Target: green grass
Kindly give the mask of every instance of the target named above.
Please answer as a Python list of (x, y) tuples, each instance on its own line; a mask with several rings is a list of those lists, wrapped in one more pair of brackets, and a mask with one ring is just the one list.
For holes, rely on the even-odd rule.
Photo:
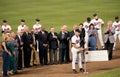
[(118, 69), (115, 69), (108, 71), (96, 74), (95, 75), (87, 76), (85, 77), (120, 77), (120, 68), (116, 68)]
[[(18, 26), (20, 22), (20, 18), (21, 20), (22, 18), (26, 20), (26, 24), (31, 27), (32, 27), (35, 22), (36, 17), (41, 19), (41, 24), (45, 26), (48, 31), (51, 25), (55, 27), (57, 32), (59, 32), (61, 26), (64, 25), (64, 24), (69, 26), (69, 30), (72, 30), (72, 26), (75, 24), (78, 24), (85, 21), (87, 16), (92, 17), (93, 13), (98, 13), (99, 17), (103, 19), (105, 22), (105, 23), (109, 20), (114, 20), (114, 16), (118, 15), (119, 16), (120, 16), (120, 12), (119, 8), (120, 4), (120, 0), (0, 0), (0, 21), (2, 21), (4, 19), (8, 20), (8, 22), (12, 27), (13, 30), (16, 31)], [(2, 25), (2, 22), (1, 23)]]
[[(38, 18), (40, 18), (41, 22), (42, 25), (45, 26), (46, 29), (49, 30), (50, 26), (54, 26), (57, 32), (61, 31), (60, 30), (60, 27), (65, 24), (66, 25), (67, 25), (69, 30), (72, 30), (72, 26), (75, 24), (78, 24), (85, 21), (88, 16), (92, 18), (93, 13), (97, 13), (101, 19), (102, 18), (104, 21), (106, 26), (107, 21), (110, 20), (114, 20), (115, 15), (120, 17), (120, 0), (0, 0), (0, 16), (1, 26), (2, 24), (2, 20), (4, 19), (8, 20), (8, 22), (12, 27), (13, 31), (17, 32), (17, 28), (20, 23), (20, 19), (24, 19), (26, 20), (26, 24), (31, 28), (35, 23), (35, 19)], [(108, 72), (98, 74), (94, 76), (90, 76), (93, 77), (120, 77), (120, 72), (119, 74), (120, 69), (116, 69)]]

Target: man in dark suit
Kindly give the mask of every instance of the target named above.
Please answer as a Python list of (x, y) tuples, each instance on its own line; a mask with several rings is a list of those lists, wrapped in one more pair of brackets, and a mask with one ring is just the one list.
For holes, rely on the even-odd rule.
[(70, 61), (69, 49), (70, 47), (70, 31), (69, 33), (68, 28), (65, 24), (63, 27), (65, 31), (65, 32), (67, 35), (67, 43), (66, 52), (66, 56), (65, 54), (67, 61), (65, 62), (69, 63)]
[(80, 28), (76, 25), (75, 26), (74, 24), (73, 29), (70, 33), (70, 40), (74, 34), (75, 36), (75, 30)]
[(50, 29), (50, 32), (48, 36), (49, 38), (49, 46), (50, 60), (50, 64), (53, 64), (53, 53), (54, 55), (54, 64), (57, 64), (57, 53), (58, 43), (58, 39), (57, 41), (58, 37), (58, 36), (56, 32), (54, 32), (54, 28), (52, 26)]
[(22, 65), (22, 49), (23, 45), (22, 38), (21, 39), (22, 34), (21, 31), (17, 31), (17, 34), (15, 38), (17, 41), (19, 45), (18, 50), (19, 54), (18, 52), (18, 65), (17, 69), (20, 70), (21, 70), (23, 66)]
[(80, 35), (80, 39), (81, 41), (80, 46), (84, 48), (85, 40), (85, 29), (83, 28), (83, 24), (81, 22), (79, 25)]
[(27, 27), (25, 27), (25, 31), (22, 36), (23, 43), (24, 57), (24, 67), (28, 68), (29, 66), (30, 68), (30, 64), (31, 52), (32, 41), (33, 41), (31, 33), (29, 33), (29, 28)]
[(65, 58), (65, 63), (67, 61), (67, 57), (65, 56), (66, 54), (67, 42), (67, 34), (65, 32), (64, 28), (62, 26), (60, 34), (58, 36), (59, 42), (60, 40), (60, 45), (59, 50), (60, 48), (59, 56), (59, 60), (61, 65), (64, 61), (64, 56)]
[(43, 27), (41, 27), (41, 31), (38, 33), (38, 37), (39, 47), (39, 56), (40, 64), (43, 65), (47, 65), (48, 61), (47, 50), (48, 52), (48, 32), (44, 30), (46, 29)]

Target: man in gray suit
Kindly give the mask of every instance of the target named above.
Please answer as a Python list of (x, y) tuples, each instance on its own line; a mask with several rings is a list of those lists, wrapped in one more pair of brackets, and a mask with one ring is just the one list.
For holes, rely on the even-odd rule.
[(112, 59), (113, 47), (115, 41), (114, 36), (115, 30), (112, 26), (112, 21), (108, 21), (107, 26), (104, 33), (105, 35), (104, 34), (104, 39), (105, 49), (109, 51), (109, 60), (111, 60)]
[(15, 52), (15, 60), (16, 68), (17, 70), (18, 62), (18, 56), (19, 52), (18, 54), (18, 48), (19, 44), (18, 44), (17, 40), (15, 40), (16, 35), (15, 34), (13, 31), (11, 34), (11, 38), (10, 42), (14, 48)]

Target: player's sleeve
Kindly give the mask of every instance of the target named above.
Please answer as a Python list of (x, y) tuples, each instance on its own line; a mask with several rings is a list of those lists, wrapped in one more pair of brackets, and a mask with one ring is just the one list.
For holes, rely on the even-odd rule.
[(115, 28), (115, 21), (112, 25), (113, 28)]
[(92, 19), (91, 22), (91, 24), (94, 24), (94, 19)]
[(77, 43), (75, 41), (74, 35), (71, 39), (72, 44), (73, 44)]
[(18, 27), (18, 31), (20, 31), (21, 30), (19, 25)]
[(4, 26), (2, 26), (2, 31), (4, 31)]
[(35, 25), (33, 25), (33, 29), (35, 29)]
[(8, 26), (9, 30), (13, 30), (12, 29), (10, 25)]
[(101, 18), (100, 21), (103, 25), (104, 23), (104, 22)]
[(83, 26), (84, 29), (86, 25), (86, 24), (84, 21)]

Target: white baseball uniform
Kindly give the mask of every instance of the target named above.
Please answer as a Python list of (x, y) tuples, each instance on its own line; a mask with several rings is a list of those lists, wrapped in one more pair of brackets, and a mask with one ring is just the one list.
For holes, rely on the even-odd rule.
[(85, 46), (83, 47), (88, 48), (88, 37), (89, 39), (88, 35), (89, 25), (92, 23), (90, 22), (88, 23), (87, 21), (83, 23), (83, 27), (85, 30)]
[(19, 25), (18, 27), (18, 31), (24, 31), (24, 30), (26, 26), (26, 25), (21, 26), (23, 25)]
[(5, 25), (7, 26), (3, 25), (2, 26), (2, 31), (8, 30), (12, 30), (10, 25)]
[(34, 24), (36, 25), (33, 25), (33, 29), (36, 30), (41, 30), (42, 25), (38, 24)]
[[(72, 69), (75, 69), (75, 65), (77, 58), (78, 60), (78, 64), (79, 68), (82, 68), (82, 64), (81, 53), (79, 52), (80, 53), (76, 52), (79, 51), (74, 47), (71, 48), (72, 56)], [(80, 37), (78, 37), (75, 35), (71, 38), (71, 42), (75, 44), (76, 46), (80, 47)]]
[(120, 21), (118, 22), (115, 21), (113, 24), (114, 29), (115, 27), (115, 32), (114, 36), (115, 40), (114, 47), (115, 49), (116, 44), (116, 40), (118, 36), (119, 40), (120, 43)]
[(91, 24), (92, 22), (97, 30), (98, 36), (98, 38), (102, 47), (104, 47), (104, 45), (102, 37), (102, 24), (104, 24), (103, 20), (99, 18), (97, 20), (95, 19), (91, 20)]
[[(35, 29), (36, 35), (41, 29), (42, 25), (40, 24), (37, 24), (33, 25), (33, 27), (34, 31)], [(37, 52), (39, 52), (39, 44), (37, 39), (36, 43), (37, 41)]]

